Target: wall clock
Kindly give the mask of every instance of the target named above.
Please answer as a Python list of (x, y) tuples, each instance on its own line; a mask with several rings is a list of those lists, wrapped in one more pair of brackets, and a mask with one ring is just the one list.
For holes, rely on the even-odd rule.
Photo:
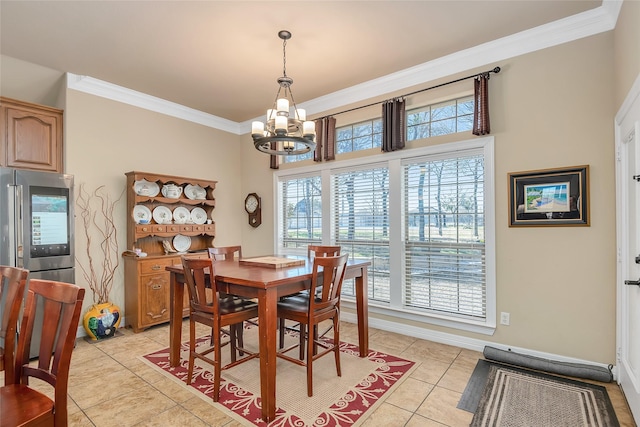
[(258, 227), (261, 223), (261, 198), (255, 193), (249, 193), (245, 200), (245, 209), (248, 214), (248, 220), (249, 224), (253, 227)]

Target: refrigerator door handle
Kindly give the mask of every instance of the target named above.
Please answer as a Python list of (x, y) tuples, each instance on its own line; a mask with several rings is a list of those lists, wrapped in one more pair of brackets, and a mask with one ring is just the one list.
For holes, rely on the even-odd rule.
[(18, 267), (23, 267), (23, 218), (22, 199), (23, 187), (20, 185), (13, 185), (9, 187), (12, 194), (9, 198), (9, 222), (14, 226), (9, 228), (10, 236), (9, 242), (10, 240), (9, 256), (11, 264)]

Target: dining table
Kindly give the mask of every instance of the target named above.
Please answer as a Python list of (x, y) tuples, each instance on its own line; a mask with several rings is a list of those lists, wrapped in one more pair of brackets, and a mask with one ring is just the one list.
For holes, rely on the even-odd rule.
[[(262, 418), (269, 423), (275, 418), (276, 408), (276, 362), (278, 326), (277, 315), (277, 303), (280, 298), (309, 288), (311, 283), (313, 260), (305, 257), (283, 256), (277, 255), (278, 259), (302, 260), (299, 265), (287, 266), (277, 266), (252, 261), (269, 257), (244, 258), (240, 260), (215, 262), (215, 280), (218, 291), (256, 300), (258, 305), (258, 312), (260, 375), (260, 387), (262, 407)], [(368, 354), (368, 269), (371, 261), (357, 260), (349, 260), (345, 272), (345, 280), (354, 278), (357, 317), (359, 356), (365, 358)], [(174, 367), (180, 365), (180, 354), (185, 282), (182, 265), (173, 265), (165, 267), (170, 273), (170, 366)]]

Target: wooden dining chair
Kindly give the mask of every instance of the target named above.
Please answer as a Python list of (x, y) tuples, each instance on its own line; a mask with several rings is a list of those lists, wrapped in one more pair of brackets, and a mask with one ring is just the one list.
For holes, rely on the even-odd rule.
[[(341, 247), (336, 245), (308, 245), (307, 250), (307, 257), (310, 261), (316, 257), (336, 256), (340, 255)], [(294, 325), (287, 327), (284, 319), (279, 319), (278, 323), (279, 333), (279, 348), (283, 348), (285, 333), (287, 329), (296, 332), (300, 332), (300, 328), (299, 325)], [(300, 333), (300, 360), (304, 359), (304, 348), (303, 344), (305, 339), (302, 333)], [(302, 291), (302, 292), (282, 298), (294, 298), (302, 294), (303, 299), (308, 291)], [(329, 326), (320, 336), (326, 335), (331, 329)]]
[[(285, 354), (291, 350), (300, 346), (300, 342), (278, 351), (277, 356), (296, 364), (306, 366), (307, 376), (307, 389), (309, 398), (313, 395), (313, 362), (319, 358), (330, 353), (334, 353), (337, 375), (341, 377), (340, 356), (339, 322), (340, 308), (340, 293), (346, 269), (348, 254), (336, 256), (315, 257), (313, 263), (311, 286), (305, 298), (302, 294), (294, 298), (289, 298), (279, 301), (277, 305), (277, 314), (279, 318), (292, 320), (300, 324), (301, 337), (305, 336), (304, 329), (309, 330), (306, 334), (306, 360), (300, 360)], [(333, 339), (331, 343), (316, 338), (318, 324), (326, 320), (332, 320), (333, 326)], [(322, 350), (316, 352), (316, 348)]]
[(17, 325), (19, 315), (23, 300), (25, 287), (28, 271), (24, 269), (10, 266), (0, 266), (0, 303), (4, 302), (1, 313), (0, 320), (0, 371), (5, 371), (4, 385), (8, 385), (8, 377), (13, 377), (15, 368), (14, 364), (16, 347)]
[[(29, 279), (17, 348), (14, 374), (9, 379), (9, 384), (0, 389), (0, 406), (2, 413), (0, 420), (0, 427), (17, 426), (46, 426), (63, 427), (67, 426), (67, 392), (70, 363), (86, 289), (68, 283), (38, 279)], [(37, 308), (42, 300), (43, 320), (37, 363), (29, 364), (31, 344)], [(29, 378), (40, 379), (53, 387), (53, 399), (29, 386)]]
[[(214, 367), (214, 390), (213, 401), (217, 402), (219, 398), (219, 392), (222, 370), (227, 369), (257, 357), (260, 353), (248, 351), (236, 343), (238, 332), (243, 326), (243, 322), (258, 317), (258, 307), (255, 302), (238, 298), (227, 298), (221, 299), (215, 285), (215, 261), (211, 259), (191, 259), (183, 257), (182, 262), (190, 300), (190, 320), (189, 357), (188, 372), (186, 383), (190, 384), (192, 380), (195, 359), (199, 359), (210, 364)], [(211, 328), (213, 337), (212, 346), (202, 351), (197, 351), (196, 344), (196, 323), (201, 323)], [(229, 344), (231, 348), (231, 362), (223, 365), (221, 353), (221, 347)], [(222, 343), (221, 330), (224, 326), (229, 326), (230, 336), (229, 341)], [(209, 270), (210, 281), (213, 292), (207, 292), (206, 270)], [(237, 359), (236, 352), (240, 352), (241, 357)], [(213, 359), (206, 356), (213, 352)]]
[(235, 261), (234, 260), (237, 253), (237, 259), (242, 259), (242, 250), (241, 246), (227, 246), (225, 247), (212, 247), (208, 248), (209, 257), (215, 260), (231, 261)]
[[(238, 260), (242, 258), (242, 247), (238, 244), (237, 246), (215, 247), (209, 247), (208, 250), (209, 256), (212, 260), (221, 261), (234, 261), (236, 258), (236, 254)], [(237, 335), (237, 342), (239, 347), (243, 347), (244, 343), (243, 338), (243, 329), (241, 328), (236, 329)], [(237, 298), (239, 297), (229, 295), (224, 293), (219, 293), (220, 298)], [(257, 326), (257, 322), (250, 320), (248, 321), (256, 326)], [(241, 351), (240, 353), (241, 357), (243, 354)], [(213, 340), (213, 333), (212, 338)]]

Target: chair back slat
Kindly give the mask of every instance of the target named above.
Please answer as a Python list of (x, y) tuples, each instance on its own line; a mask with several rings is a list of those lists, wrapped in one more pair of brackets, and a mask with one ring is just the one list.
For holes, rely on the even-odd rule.
[(218, 261), (234, 261), (236, 254), (238, 259), (242, 259), (242, 251), (241, 246), (228, 246), (224, 247), (214, 247), (208, 248), (209, 256), (212, 259)]
[(9, 379), (14, 377), (16, 346), (17, 324), (23, 300), (28, 271), (24, 269), (10, 266), (0, 266), (0, 303), (4, 302), (2, 313), (0, 320), (0, 371), (5, 371), (5, 384), (9, 384)]

